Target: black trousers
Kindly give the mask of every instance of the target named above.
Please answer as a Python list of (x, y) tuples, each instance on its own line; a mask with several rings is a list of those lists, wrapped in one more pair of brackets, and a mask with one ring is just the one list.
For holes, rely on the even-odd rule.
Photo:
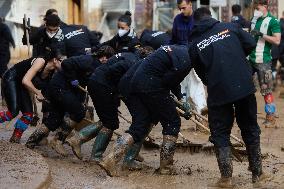
[(31, 113), (33, 112), (33, 108), (31, 98), (29, 93), (27, 89), (22, 85), (22, 81), (17, 78), (16, 70), (12, 68), (11, 68), (4, 73), (3, 78), (3, 90), (8, 109), (11, 113), (13, 117), (16, 117), (19, 113), (20, 110), (23, 113), (27, 112)]
[(133, 136), (135, 142), (140, 142), (148, 132), (150, 124), (156, 124), (160, 122), (163, 128), (162, 133), (164, 135), (170, 135), (177, 136), (180, 130), (181, 122), (180, 118), (176, 110), (175, 104), (173, 100), (170, 96), (170, 91), (163, 91), (143, 93), (136, 93), (126, 99), (126, 104), (132, 116), (132, 124), (127, 132)]
[(240, 127), (242, 137), (246, 145), (250, 145), (259, 144), (260, 140), (260, 135), (261, 131), (257, 122), (257, 105), (255, 96), (256, 95), (252, 94), (244, 98), (238, 100), (234, 102), (219, 106), (212, 107), (208, 107), (209, 128), (211, 132), (210, 141), (217, 147), (225, 147), (230, 146), (230, 136), (235, 116), (239, 129)]
[(58, 128), (63, 124), (65, 114), (68, 113), (70, 117), (73, 121), (78, 122), (82, 121), (85, 116), (86, 110), (83, 104), (82, 100), (82, 96), (83, 94), (79, 91), (75, 91), (80, 89), (66, 89), (50, 88), (49, 91), (50, 95), (49, 96), (50, 100), (49, 98), (50, 103), (48, 107), (48, 114), (44, 121), (43, 121), (46, 126), (52, 131), (54, 131)]
[(97, 114), (104, 127), (109, 128), (107, 129), (115, 130), (119, 128), (118, 110), (119, 104), (120, 106), (120, 101), (118, 97), (118, 93), (113, 91), (110, 87), (101, 84), (95, 81), (91, 80), (88, 85), (88, 90), (90, 95)]

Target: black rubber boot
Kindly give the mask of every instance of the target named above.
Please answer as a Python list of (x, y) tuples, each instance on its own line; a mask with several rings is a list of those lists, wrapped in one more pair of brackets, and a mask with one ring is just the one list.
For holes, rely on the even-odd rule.
[(113, 134), (113, 131), (105, 127), (103, 127), (99, 132), (97, 136), (96, 137), (95, 142), (94, 142), (92, 151), (91, 156), (91, 160), (93, 160), (97, 162), (98, 163), (102, 160), (102, 156), (106, 149), (110, 141)]
[(116, 170), (116, 166), (119, 161), (123, 158), (126, 152), (131, 145), (133, 145), (134, 141), (131, 135), (127, 133), (125, 133), (125, 134), (118, 138), (114, 146), (114, 149), (104, 160), (99, 163), (100, 167), (104, 169), (109, 176), (115, 176), (117, 175)]
[(221, 178), (215, 184), (211, 185), (211, 187), (228, 188), (233, 188), (234, 186), (232, 183), (233, 166), (232, 161), (232, 156), (231, 147), (229, 146), (230, 147), (225, 147), (215, 148), (215, 151), (218, 164), (219, 170), (221, 174)]
[(27, 148), (33, 149), (34, 147), (39, 145), (39, 144), (42, 140), (43, 139), (47, 137), (50, 131), (49, 130), (44, 124), (41, 124), (30, 136), (27, 141), (25, 145), (26, 145)]
[(159, 173), (163, 175), (175, 175), (176, 173), (176, 171), (173, 164), (174, 162), (173, 158), (175, 153), (177, 136), (168, 135), (164, 135), (163, 137), (163, 141), (160, 153), (160, 162)]
[(270, 180), (271, 178), (271, 176), (267, 174), (264, 173), (262, 169), (262, 162), (261, 153), (260, 144), (255, 144), (257, 145), (247, 145), (246, 148), (248, 155), (249, 164), (250, 170), (252, 173), (252, 182), (255, 187), (257, 187), (261, 186), (261, 182), (264, 181)]

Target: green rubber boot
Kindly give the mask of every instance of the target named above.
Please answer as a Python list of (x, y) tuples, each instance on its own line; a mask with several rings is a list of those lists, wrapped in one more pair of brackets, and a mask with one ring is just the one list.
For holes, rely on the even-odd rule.
[(137, 170), (141, 170), (142, 168), (142, 164), (137, 162), (135, 159), (138, 155), (140, 151), (144, 140), (143, 141), (138, 143), (134, 143), (128, 150), (126, 156), (124, 157), (123, 166), (124, 169), (127, 169), (132, 171)]
[(90, 140), (96, 136), (101, 129), (102, 127), (102, 123), (99, 121), (95, 123), (90, 125), (89, 125), (82, 129), (78, 132), (74, 130), (74, 135), (66, 140), (66, 141), (72, 148), (72, 150), (74, 154), (77, 158), (82, 159), (81, 146), (84, 143)]
[(102, 160), (102, 156), (106, 149), (110, 141), (113, 134), (113, 131), (105, 127), (103, 127), (99, 132), (95, 140), (92, 151), (91, 156), (91, 160), (93, 160), (97, 162), (97, 163), (101, 161)]

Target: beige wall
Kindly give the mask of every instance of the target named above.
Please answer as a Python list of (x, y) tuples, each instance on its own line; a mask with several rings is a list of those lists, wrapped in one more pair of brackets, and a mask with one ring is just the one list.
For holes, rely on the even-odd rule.
[(278, 14), (280, 18), (282, 15), (283, 10), (284, 12), (284, 0), (278, 0), (278, 5), (279, 3), (278, 10)]

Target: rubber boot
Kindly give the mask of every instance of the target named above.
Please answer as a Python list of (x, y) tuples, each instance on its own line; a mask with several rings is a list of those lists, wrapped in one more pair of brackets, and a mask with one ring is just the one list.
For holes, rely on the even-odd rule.
[(13, 133), (10, 139), (10, 142), (13, 143), (20, 143), (20, 140), (24, 131), (28, 128), (28, 124), (29, 124), (32, 118), (32, 114), (30, 113), (23, 113), (22, 117), (18, 119), (17, 120), (14, 126), (15, 126), (14, 132)]
[(115, 144), (114, 149), (104, 160), (99, 163), (100, 167), (104, 169), (109, 176), (111, 176), (111, 177), (116, 175), (116, 169), (115, 169), (117, 164), (124, 156), (129, 147), (134, 143), (134, 141), (131, 135), (127, 133), (125, 133), (125, 134), (118, 138)]
[(67, 156), (68, 154), (66, 150), (63, 145), (66, 139), (71, 133), (73, 129), (78, 123), (70, 119), (64, 119), (64, 121), (60, 127), (60, 131), (58, 131), (55, 135), (50, 141), (50, 147), (56, 151), (59, 154), (63, 156)]
[(73, 131), (74, 133), (74, 135), (66, 140), (66, 141), (72, 148), (72, 150), (74, 154), (78, 159), (82, 159), (81, 149), (81, 145), (86, 142), (90, 140), (96, 136), (101, 129), (102, 127), (102, 123), (99, 121), (95, 123), (88, 126), (84, 128), (78, 132), (77, 131)]
[(15, 128), (11, 137), (9, 141), (12, 143), (20, 143), (20, 140), (24, 131), (20, 129), (16, 128)]
[(275, 116), (274, 114), (267, 114), (266, 117), (265, 121), (263, 123), (266, 129), (267, 128), (277, 128)]
[(25, 145), (27, 146), (25, 147), (32, 149), (36, 146), (38, 146), (41, 141), (48, 136), (49, 132), (50, 132), (48, 128), (43, 124), (41, 124), (30, 136), (27, 141)]
[(137, 170), (141, 170), (142, 168), (142, 164), (136, 161), (143, 162), (144, 158), (141, 156), (139, 156), (139, 151), (140, 153), (141, 148), (146, 137), (148, 136), (152, 129), (154, 125), (155, 124), (150, 124), (147, 134), (145, 135), (141, 141), (142, 142), (135, 143), (129, 148), (127, 152), (125, 157), (124, 158), (123, 165), (123, 169), (127, 169), (132, 171)]
[(232, 175), (233, 171), (232, 156), (231, 147), (221, 147), (219, 148), (215, 148), (215, 152), (218, 164), (219, 170), (221, 174), (221, 178), (214, 184), (213, 185), (209, 185), (210, 187), (227, 188), (233, 188), (234, 186), (232, 182)]
[(113, 134), (113, 131), (105, 127), (103, 127), (99, 132), (97, 136), (96, 137), (95, 141), (93, 145), (91, 156), (91, 160), (93, 160), (98, 163), (102, 161), (102, 156), (106, 149), (110, 141)]
[(164, 135), (163, 138), (163, 142), (161, 147), (160, 156), (160, 166), (158, 170), (158, 172), (162, 175), (175, 175), (176, 173), (176, 171), (173, 164), (174, 162), (173, 158), (174, 156), (176, 145), (177, 136), (168, 135)]
[(133, 171), (136, 170), (140, 170), (142, 169), (142, 165), (136, 161), (135, 160), (135, 159), (138, 155), (140, 151), (144, 140), (143, 141), (138, 143), (134, 143), (128, 150), (125, 157), (124, 158), (123, 164), (123, 168), (126, 169)]
[(267, 174), (264, 173), (262, 169), (262, 162), (261, 153), (260, 144), (255, 144), (257, 145), (247, 145), (246, 150), (247, 150), (249, 163), (250, 170), (252, 173), (252, 182), (254, 187), (261, 187), (262, 182), (264, 182), (271, 179), (271, 176)]

